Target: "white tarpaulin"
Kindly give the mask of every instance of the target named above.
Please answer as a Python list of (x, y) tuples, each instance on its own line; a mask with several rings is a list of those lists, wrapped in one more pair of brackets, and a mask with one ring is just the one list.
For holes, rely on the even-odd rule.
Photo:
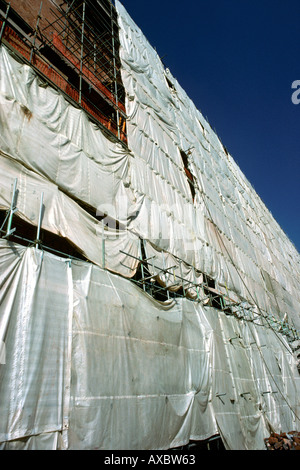
[(45, 84), (36, 74), (32, 68), (13, 59), (5, 47), (0, 47), (0, 119), (1, 125), (0, 141), (1, 149), (13, 158), (57, 185), (65, 192), (97, 209), (101, 204), (109, 204), (113, 207), (125, 191), (124, 184), (128, 172), (129, 160), (129, 155), (120, 144), (110, 142), (96, 125), (91, 122), (83, 111), (74, 107), (58, 92)]
[(33, 248), (26, 248), (0, 240), (0, 338), (6, 345), (5, 364), (0, 365), (0, 443), (2, 449), (164, 449), (185, 444), (191, 439), (202, 440), (220, 432), (227, 449), (263, 449), (271, 428), (291, 430), (300, 426), (294, 414), (299, 412), (299, 377), (288, 346), (283, 337), (266, 328), (230, 317), (213, 309), (185, 299), (163, 303), (156, 301), (132, 283), (89, 263), (67, 260)]
[[(90, 215), (73, 200), (64, 193), (54, 184), (5, 155), (0, 151), (1, 180), (0, 207), (9, 208), (11, 203), (13, 183), (16, 179), (18, 191), (16, 201), (17, 210), (16, 214), (34, 226), (38, 225), (41, 195), (43, 193), (43, 204), (44, 208), (42, 220), (42, 228), (50, 232), (65, 238), (78, 248), (90, 261), (127, 277), (132, 277), (136, 270), (138, 261), (134, 258), (139, 256), (139, 240), (137, 236), (124, 230), (115, 230), (105, 226), (95, 218)], [(125, 255), (121, 252), (129, 253), (133, 256)], [(103, 254), (105, 259), (105, 264), (103, 264)]]
[[(286, 318), (300, 328), (299, 303), (300, 256), (203, 117), (169, 71), (165, 70), (158, 56), (120, 3), (116, 1), (120, 30), (122, 75), (126, 96), (128, 147), (108, 140), (82, 109), (75, 108), (2, 44), (0, 48), (0, 214), (8, 215), (13, 201), (16, 207), (13, 218), (21, 227), (14, 235), (26, 238), (25, 227), (38, 228), (69, 243), (88, 261), (60, 258), (35, 248), (35, 239), (28, 248), (0, 239), (0, 447), (5, 449), (165, 449), (186, 444), (191, 439), (202, 440), (219, 433), (227, 449), (262, 449), (271, 429), (288, 431), (299, 427), (299, 376), (291, 349), (284, 336), (268, 327), (268, 317)], [(238, 318), (199, 302), (199, 288), (205, 276), (210, 276), (220, 290), (241, 305), (251, 306), (257, 314)], [(139, 257), (146, 255), (149, 274), (173, 293), (182, 289), (187, 297), (160, 303), (129, 280), (139, 273)], [(110, 225), (99, 221), (99, 215), (108, 216)], [(41, 193), (43, 197), (42, 216), (40, 220)], [(192, 191), (187, 174), (194, 184)]]
[[(159, 251), (164, 250), (167, 256), (173, 256), (199, 271), (207, 274), (240, 297), (258, 305), (265, 312), (283, 318), (286, 313), (296, 327), (300, 326), (299, 316), (296, 309), (299, 301), (299, 255), (262, 203), (231, 157), (227, 154), (208, 124), (170, 73), (165, 71), (157, 55), (121, 5), (117, 3), (120, 26), (122, 73), (126, 94), (127, 123), (129, 150), (114, 142), (110, 142), (96, 125), (90, 122), (83, 111), (75, 108), (58, 92), (45, 84), (30, 67), (16, 61), (3, 45), (0, 50), (0, 143), (2, 155), (12, 158), (23, 173), (44, 183), (72, 208), (73, 216), (62, 210), (61, 201), (56, 205), (55, 216), (45, 228), (66, 237), (93, 262), (102, 265), (101, 240), (95, 241), (95, 221), (81, 209), (74, 211), (74, 200), (88, 205), (94, 214), (107, 214), (114, 220), (120, 221), (126, 229), (118, 238), (118, 252), (107, 243), (106, 259), (110, 261), (112, 270), (130, 277), (135, 273), (137, 264), (130, 255), (137, 256), (137, 247), (132, 244), (133, 239), (143, 238)], [(190, 150), (189, 163), (195, 184), (195, 198), (193, 202), (179, 150)], [(26, 214), (19, 206), (19, 213), (27, 219), (38, 218), (38, 193), (35, 203), (28, 201)], [(9, 192), (4, 209), (10, 206), (11, 196)], [(78, 232), (76, 224), (79, 219), (83, 222)], [(28, 198), (28, 193), (22, 196), (20, 188), (19, 197)], [(54, 208), (45, 206), (45, 213)], [(170, 89), (167, 78), (175, 87)], [(89, 231), (91, 220), (94, 228)]]
[[(300, 260), (299, 253), (285, 235), (210, 126), (168, 69), (165, 69), (159, 57), (121, 3), (116, 0), (120, 30), (122, 76), (126, 94), (128, 144), (135, 157), (130, 166), (130, 185), (140, 196), (140, 211), (130, 225), (154, 245), (176, 256), (216, 279), (223, 286), (227, 285), (231, 290), (252, 303), (257, 303), (261, 309), (283, 318), (286, 313), (299, 329), (299, 304)], [(190, 171), (194, 179), (195, 193), (194, 202), (186, 177), (180, 151), (187, 153)], [(272, 289), (268, 290), (261, 269), (266, 271), (272, 280)]]

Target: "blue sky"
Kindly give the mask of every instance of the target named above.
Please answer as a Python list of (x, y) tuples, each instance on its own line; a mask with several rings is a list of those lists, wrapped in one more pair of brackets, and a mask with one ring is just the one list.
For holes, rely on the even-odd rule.
[(300, 104), (294, 105), (291, 98), (296, 89), (292, 89), (292, 83), (300, 78), (300, 0), (214, 0), (202, 0), (186, 2), (177, 0), (154, 0), (150, 2), (133, 0), (122, 0), (123, 5), (180, 84), (209, 122), (277, 221), (300, 252)]

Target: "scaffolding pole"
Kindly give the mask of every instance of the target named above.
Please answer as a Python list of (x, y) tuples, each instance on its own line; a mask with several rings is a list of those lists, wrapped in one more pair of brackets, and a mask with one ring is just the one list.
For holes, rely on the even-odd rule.
[(80, 67), (79, 86), (79, 104), (81, 104), (82, 96), (82, 82), (83, 66), (83, 62), (84, 42), (84, 37), (85, 17), (85, 2), (84, 0), (83, 5), (82, 19), (81, 32), (81, 40), (80, 59)]
[(42, 221), (43, 213), (43, 200), (44, 194), (43, 192), (41, 193), (40, 204), (39, 215), (37, 231), (36, 240), (36, 250), (39, 246), (40, 242), (40, 233)]
[(9, 12), (10, 8), (10, 2), (7, 6), (6, 12), (5, 14), (0, 33), (0, 45), (2, 41), (2, 37), (4, 32), (5, 27)]
[(34, 52), (36, 39), (39, 26), (39, 24), (41, 16), (42, 7), (42, 3), (41, 1), (40, 8), (40, 9), (38, 14), (36, 26), (33, 39), (30, 56), (30, 64), (32, 63), (33, 55)]
[(117, 75), (116, 70), (115, 49), (115, 42), (114, 31), (113, 18), (112, 20), (113, 14), (113, 6), (111, 3), (111, 25), (112, 39), (113, 59), (113, 73), (114, 77), (115, 97), (116, 104), (117, 122), (117, 127), (118, 139), (120, 139), (120, 120), (118, 104), (118, 96)]
[(104, 223), (102, 220), (102, 268), (105, 269), (105, 244), (104, 227)]
[(183, 278), (182, 267), (182, 262), (180, 259), (179, 263), (180, 267), (180, 272), (182, 284), (183, 295), (185, 298), (185, 290)]
[(17, 177), (14, 181), (12, 198), (11, 203), (11, 205), (9, 211), (9, 215), (7, 228), (6, 235), (2, 238), (7, 238), (12, 234), (15, 232), (16, 228), (11, 229), (12, 223), (13, 214), (17, 211), (16, 205), (15, 204), (16, 200), (17, 188)]
[[(142, 261), (143, 259), (142, 247), (143, 241), (144, 240), (140, 239), (139, 252), (140, 250), (140, 260)], [(142, 278), (144, 278), (144, 265), (145, 264), (141, 263), (141, 266)], [(145, 292), (146, 288), (145, 283), (143, 283), (143, 289)]]

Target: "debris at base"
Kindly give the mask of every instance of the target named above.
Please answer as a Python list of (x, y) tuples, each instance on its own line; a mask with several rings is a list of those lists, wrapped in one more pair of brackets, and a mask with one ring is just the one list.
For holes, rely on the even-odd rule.
[(267, 450), (300, 450), (300, 432), (295, 431), (291, 431), (287, 433), (283, 432), (279, 434), (273, 432), (268, 438), (264, 439), (265, 445), (266, 443)]

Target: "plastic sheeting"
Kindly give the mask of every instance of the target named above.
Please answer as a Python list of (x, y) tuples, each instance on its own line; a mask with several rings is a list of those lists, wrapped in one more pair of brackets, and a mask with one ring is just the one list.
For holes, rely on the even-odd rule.
[[(128, 277), (135, 275), (137, 263), (133, 256), (138, 257), (138, 239), (142, 238), (158, 252), (164, 251), (164, 257), (173, 259), (178, 274), (183, 265), (187, 266), (187, 282), (191, 281), (189, 273), (193, 269), (208, 275), (217, 281), (220, 289), (225, 287), (240, 298), (257, 305), (265, 312), (283, 318), (285, 314), (299, 327), (300, 323), (296, 308), (299, 297), (299, 255), (272, 218), (231, 157), (227, 155), (219, 140), (169, 71), (165, 71), (157, 55), (121, 5), (117, 4), (120, 26), (122, 73), (125, 86), (129, 151), (118, 143), (109, 141), (95, 124), (91, 123), (84, 112), (68, 103), (60, 93), (45, 84), (30, 67), (16, 61), (3, 45), (0, 50), (0, 142), (2, 158), (6, 157), (3, 168), (9, 164), (10, 168), (5, 178), (5, 198), (2, 192), (2, 208), (10, 208), (12, 180), (22, 173), (24, 182), (19, 188), (18, 214), (30, 222), (37, 223), (39, 192), (45, 189), (45, 215), (42, 228), (67, 238), (90, 260), (99, 265), (103, 266), (101, 225), (77, 204), (87, 205), (91, 213), (108, 214), (111, 219), (119, 221), (125, 229), (117, 234), (110, 230), (105, 248), (106, 267)], [(195, 184), (195, 198), (193, 203), (179, 150), (190, 150), (189, 163)], [(168, 86), (167, 77), (173, 84), (173, 89)], [(158, 277), (165, 284), (165, 279)]]
[[(252, 317), (252, 324), (187, 299), (159, 303), (123, 277), (131, 277), (136, 273), (142, 237), (147, 257), (153, 257), (148, 266), (152, 275), (174, 292), (183, 286), (189, 298), (198, 299), (197, 286), (207, 274), (239, 301), (246, 299), (267, 313), (281, 317), (286, 314), (299, 328), (299, 255), (275, 221), (209, 125), (171, 74), (164, 69), (158, 56), (120, 3), (116, 2), (120, 27), (122, 75), (125, 88), (129, 150), (108, 140), (97, 126), (89, 121), (84, 111), (73, 107), (63, 96), (40, 79), (30, 67), (21, 63), (2, 45), (0, 49), (0, 161), (1, 177), (0, 208), (10, 209), (13, 184), (17, 178), (17, 216), (34, 226), (38, 225), (40, 197), (44, 192), (42, 229), (66, 239), (92, 263), (62, 259), (41, 251), (0, 240), (0, 341), (5, 343), (6, 363), (0, 365), (0, 440), (2, 448), (133, 449), (163, 449), (206, 438), (220, 432), (227, 449), (260, 449), (271, 428), (290, 429), (299, 427), (299, 381), (292, 353), (283, 337), (263, 324), (261, 315)], [(181, 149), (188, 155), (189, 167), (195, 183), (195, 197), (193, 202), (181, 157)], [(124, 224), (122, 230), (106, 227), (93, 216), (99, 211)]]
[(96, 125), (91, 122), (83, 111), (72, 106), (60, 93), (48, 86), (36, 74), (32, 68), (13, 59), (5, 47), (0, 48), (0, 116), (1, 128), (0, 141), (2, 151), (8, 154), (25, 166), (54, 183), (71, 196), (82, 201), (96, 209), (104, 203), (113, 207), (122, 196), (129, 164), (129, 155), (120, 144), (110, 142)]
[[(260, 308), (281, 318), (287, 313), (291, 321), (299, 328), (299, 300), (300, 262), (299, 253), (285, 235), (210, 126), (168, 69), (165, 69), (158, 55), (120, 2), (116, 1), (120, 30), (122, 77), (126, 92), (128, 143), (135, 156), (130, 169), (131, 186), (140, 194), (141, 208), (139, 215), (132, 221), (132, 225), (143, 232), (151, 244), (172, 254), (216, 279), (222, 287), (227, 285), (231, 290), (252, 303), (257, 303)], [(189, 169), (194, 178), (196, 198), (193, 203), (180, 155), (180, 149), (188, 155)], [(268, 273), (274, 284), (280, 288), (269, 290), (262, 275), (262, 270)], [(148, 184), (145, 188), (144, 179), (146, 174)]]
[(213, 309), (185, 299), (163, 303), (154, 300), (131, 282), (89, 263), (67, 260), (33, 248), (25, 248), (1, 239), (0, 244), (0, 338), (6, 345), (6, 362), (0, 366), (0, 447), (5, 449), (164, 449), (185, 444), (191, 439), (204, 439), (220, 432), (227, 449), (262, 449), (271, 429), (293, 429), (300, 425), (294, 415), (299, 412), (299, 377), (288, 346), (283, 337), (264, 327), (230, 317)]
[(181, 288), (183, 288), (186, 295), (194, 299), (199, 298), (199, 291), (197, 294), (197, 285), (203, 284), (203, 273), (195, 270), (192, 266), (188, 265), (180, 260), (176, 259), (173, 255), (155, 249), (149, 242), (144, 243), (147, 260), (148, 258), (148, 269), (153, 277), (159, 280), (164, 287), (165, 287), (170, 291), (176, 292)]
[[(36, 439), (35, 447), (53, 446), (58, 432), (61, 432), (64, 414), (63, 391), (66, 379), (66, 362), (68, 346), (68, 315), (70, 303), (67, 268), (65, 262), (56, 267), (56, 260), (48, 256), (43, 257), (43, 253), (30, 250), (14, 245), (12, 250), (8, 243), (1, 241), (1, 284), (0, 302), (1, 306), (0, 324), (1, 328), (1, 337), (6, 347), (5, 364), (0, 366), (1, 388), (0, 412), (1, 424), (0, 439), (2, 443), (24, 439)], [(24, 445), (21, 441), (16, 447)]]
[[(43, 205), (42, 228), (67, 239), (88, 259), (96, 264), (103, 266), (126, 277), (133, 277), (139, 262), (135, 259), (139, 256), (139, 238), (133, 234), (128, 234), (126, 230), (115, 230), (104, 225), (95, 218), (91, 216), (74, 201), (58, 189), (56, 185), (44, 179), (37, 174), (27, 169), (19, 163), (0, 152), (1, 182), (0, 207), (6, 208), (10, 206), (13, 196), (12, 191), (13, 183), (17, 178), (17, 197), (15, 201), (18, 215), (26, 221), (37, 227), (39, 220), (41, 194), (43, 193)], [(132, 257), (122, 253), (129, 253)]]

